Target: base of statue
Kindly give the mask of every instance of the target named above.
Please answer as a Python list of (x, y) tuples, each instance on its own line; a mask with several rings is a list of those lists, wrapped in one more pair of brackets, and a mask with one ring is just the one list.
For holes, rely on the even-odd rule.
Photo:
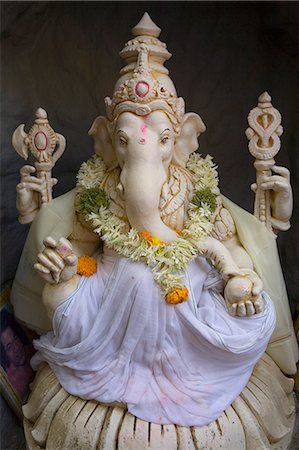
[(88, 450), (141, 450), (145, 449), (162, 450), (193, 450), (201, 448), (217, 450), (222, 449), (249, 450), (274, 449), (287, 449), (291, 441), (295, 420), (295, 407), (293, 395), (293, 379), (284, 376), (278, 367), (266, 353), (257, 364), (246, 387), (240, 395), (232, 404), (217, 420), (206, 426), (198, 427), (183, 427), (172, 425), (159, 425), (140, 420), (121, 407), (104, 405), (95, 401), (87, 401), (69, 394), (62, 388), (49, 366), (45, 365), (40, 369), (32, 386), (32, 392), (27, 404), (23, 407), (25, 435), (28, 449), (69, 450), (73, 449)]

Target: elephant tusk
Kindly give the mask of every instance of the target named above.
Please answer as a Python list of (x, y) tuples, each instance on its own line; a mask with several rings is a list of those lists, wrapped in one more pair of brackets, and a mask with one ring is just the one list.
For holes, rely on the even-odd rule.
[(116, 187), (116, 189), (119, 193), (123, 193), (124, 192), (124, 188), (121, 182), (120, 181)]

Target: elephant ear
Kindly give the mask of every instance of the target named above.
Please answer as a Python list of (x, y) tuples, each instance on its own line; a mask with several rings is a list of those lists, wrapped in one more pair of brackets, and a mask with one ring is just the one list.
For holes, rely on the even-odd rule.
[(198, 143), (197, 139), (206, 129), (206, 128), (200, 116), (195, 113), (188, 113), (184, 115), (182, 120), (180, 134), (176, 140), (172, 162), (173, 163), (180, 166), (185, 167), (191, 153), (198, 149)]
[(107, 118), (102, 116), (98, 116), (94, 121), (88, 133), (91, 137), (92, 136), (95, 142), (95, 153), (102, 157), (108, 169), (112, 169), (118, 166), (118, 162), (115, 153), (110, 134), (108, 127), (108, 122)]

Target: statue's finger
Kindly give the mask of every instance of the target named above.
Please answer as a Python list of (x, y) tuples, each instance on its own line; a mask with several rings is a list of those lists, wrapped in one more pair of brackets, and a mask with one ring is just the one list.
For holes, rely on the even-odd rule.
[(239, 302), (237, 306), (237, 315), (242, 317), (246, 316), (246, 308), (244, 302)]
[(286, 185), (287, 184), (286, 179), (280, 175), (272, 175), (270, 176), (264, 176), (262, 180), (262, 182), (266, 182), (273, 181), (271, 182), (277, 181), (281, 181), (279, 182), (283, 181)]
[(39, 263), (35, 263), (34, 266), (35, 269), (40, 272), (44, 274), (50, 274), (50, 270), (46, 267)]
[(234, 302), (231, 306), (230, 304), (229, 311), (232, 316), (236, 316), (237, 310), (237, 304), (235, 303)]
[(44, 181), (45, 180), (35, 177), (36, 176), (24, 175), (26, 176), (22, 177), (22, 182), (31, 183), (42, 184)]
[(16, 189), (18, 192), (24, 191), (26, 188), (26, 184), (22, 182), (21, 182), (17, 184)]
[(77, 265), (78, 258), (77, 257), (75, 254), (74, 254), (67, 256), (65, 259), (66, 263), (70, 266), (73, 266)]
[(60, 238), (57, 244), (57, 246), (56, 248), (60, 256), (64, 259), (72, 254), (73, 254), (73, 249), (71, 244), (67, 239), (62, 237), (63, 238)]
[(252, 290), (251, 291), (251, 295), (252, 293), (253, 297), (256, 297), (261, 294), (261, 293), (263, 289), (263, 283), (261, 279), (256, 275), (257, 276), (252, 276), (251, 280), (253, 284)]
[(60, 271), (56, 273), (51, 274), (53, 275), (52, 276), (54, 280), (54, 281), (57, 285), (60, 281), (61, 273)]
[(256, 193), (257, 188), (257, 184), (255, 183), (253, 183), (253, 185), (252, 183), (250, 187), (253, 192)]
[(290, 181), (290, 171), (286, 168), (281, 166), (277, 166), (275, 164), (272, 168), (272, 171), (278, 174), (283, 177), (289, 181)]
[(243, 276), (247, 277), (252, 283), (251, 294), (254, 297), (258, 296), (262, 291), (263, 289), (263, 283), (261, 279), (255, 271), (251, 269), (241, 269), (242, 271)]
[(44, 254), (47, 256), (50, 261), (51, 261), (58, 267), (62, 270), (63, 269), (65, 265), (62, 258), (59, 255), (56, 251), (48, 247), (46, 247), (43, 253)]
[(271, 190), (269, 189), (276, 191), (282, 191), (286, 189), (288, 187), (285, 182), (273, 180), (272, 181), (262, 182), (260, 186), (262, 190)]
[(56, 248), (57, 243), (55, 239), (50, 236), (47, 236), (43, 241), (43, 243), (45, 246), (46, 247)]
[(55, 273), (60, 271), (60, 268), (59, 268), (45, 255), (43, 253), (39, 253), (37, 256), (37, 260), (44, 266), (50, 270), (50, 271)]
[(34, 266), (34, 268), (43, 279), (50, 284), (54, 284), (54, 280), (51, 274), (45, 267), (38, 263), (35, 263)]
[(255, 310), (257, 314), (263, 312), (264, 304), (263, 300), (260, 295), (260, 297), (254, 302), (254, 304)]
[(246, 301), (245, 304), (246, 310), (246, 314), (247, 316), (251, 316), (255, 314), (255, 309), (251, 301)]
[(48, 202), (48, 198), (47, 193), (42, 190), (41, 193), (41, 201), (43, 204)]
[(75, 268), (70, 266), (66, 266), (66, 267), (61, 274), (61, 275), (60, 281), (67, 281), (71, 279), (76, 273), (76, 269)]
[(58, 179), (56, 178), (52, 178), (51, 181), (52, 187), (56, 185), (58, 183)]
[(31, 183), (23, 182), (23, 189), (24, 189), (37, 192), (41, 192), (43, 188), (42, 185), (35, 183)]
[(28, 165), (23, 166), (20, 170), (20, 174), (22, 177), (29, 174), (35, 173), (36, 171), (35, 167)]

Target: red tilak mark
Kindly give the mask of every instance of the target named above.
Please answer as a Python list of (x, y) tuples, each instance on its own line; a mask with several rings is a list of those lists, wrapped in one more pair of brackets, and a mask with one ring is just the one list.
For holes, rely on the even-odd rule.
[(146, 134), (148, 126), (144, 123), (141, 127), (141, 131), (144, 136), (146, 136)]

